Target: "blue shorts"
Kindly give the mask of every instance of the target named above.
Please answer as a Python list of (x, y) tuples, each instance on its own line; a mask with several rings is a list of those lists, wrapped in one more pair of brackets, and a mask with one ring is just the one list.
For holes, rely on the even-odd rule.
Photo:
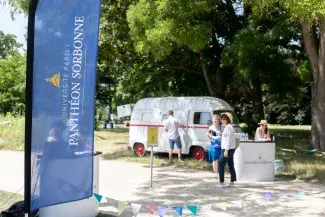
[(169, 143), (170, 149), (174, 150), (172, 149), (174, 149), (174, 145), (175, 143), (178, 149), (179, 149), (183, 148), (182, 147), (181, 141), (179, 136), (178, 138), (174, 139), (169, 139)]

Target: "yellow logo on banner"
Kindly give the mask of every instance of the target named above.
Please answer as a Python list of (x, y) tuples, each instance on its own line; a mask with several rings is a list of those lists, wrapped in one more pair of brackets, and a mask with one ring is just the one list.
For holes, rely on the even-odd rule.
[(54, 86), (59, 88), (60, 86), (60, 73), (58, 73), (54, 74), (51, 78), (46, 78), (45, 81), (46, 81), (53, 84)]
[(158, 128), (148, 128), (147, 135), (147, 144), (150, 145), (156, 145), (158, 142)]

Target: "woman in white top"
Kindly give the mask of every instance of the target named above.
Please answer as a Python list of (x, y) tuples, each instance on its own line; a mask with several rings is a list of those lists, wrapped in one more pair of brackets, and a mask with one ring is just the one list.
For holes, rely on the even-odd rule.
[(221, 120), (222, 124), (224, 127), (222, 135), (222, 139), (221, 144), (222, 151), (219, 160), (219, 173), (220, 183), (216, 186), (219, 187), (224, 187), (224, 168), (227, 163), (228, 165), (231, 176), (231, 181), (229, 185), (229, 187), (235, 186), (234, 185), (234, 181), (236, 181), (236, 174), (234, 166), (234, 162), (233, 157), (235, 152), (236, 146), (236, 142), (235, 131), (231, 123), (233, 122), (233, 118), (231, 114), (227, 112), (221, 114)]
[(209, 161), (213, 162), (212, 163), (214, 173), (215, 171), (216, 177), (217, 179), (218, 177), (218, 161), (220, 157), (221, 153), (221, 141), (222, 131), (221, 126), (219, 120), (219, 116), (215, 114), (213, 117), (213, 123), (209, 128), (209, 132), (208, 130), (207, 135), (211, 141), (210, 144), (208, 151)]
[(267, 121), (265, 120), (261, 120), (259, 124), (260, 125), (257, 129), (255, 135), (255, 140), (262, 141), (271, 141), (269, 130), (267, 125), (268, 125)]

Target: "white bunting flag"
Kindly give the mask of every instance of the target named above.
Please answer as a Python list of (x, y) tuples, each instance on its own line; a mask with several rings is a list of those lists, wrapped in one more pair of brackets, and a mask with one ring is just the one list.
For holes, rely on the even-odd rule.
[(140, 210), (142, 206), (143, 205), (132, 203), (131, 202), (132, 213), (133, 211), (133, 216), (136, 217)]

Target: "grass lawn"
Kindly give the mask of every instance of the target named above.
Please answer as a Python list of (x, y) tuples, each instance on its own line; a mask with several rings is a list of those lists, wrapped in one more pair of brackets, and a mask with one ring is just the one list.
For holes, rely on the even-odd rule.
[[(284, 160), (286, 168), (286, 175), (291, 176), (295, 176), (296, 178), (308, 181), (317, 181), (325, 183), (325, 157), (324, 153), (319, 152), (313, 153), (303, 152), (299, 150), (306, 150), (310, 143), (310, 126), (295, 126), (297, 127), (289, 126), (291, 127), (283, 126), (271, 126), (271, 133), (276, 136), (276, 158)], [(296, 152), (290, 151), (291, 150), (297, 150)]]
[(25, 125), (24, 127), (25, 122), (23, 117), (19, 117), (17, 118), (10, 116), (4, 117), (0, 115), (0, 150), (6, 150), (23, 151), (24, 149), (24, 131)]
[[(297, 178), (309, 181), (318, 181), (325, 182), (325, 157), (324, 153), (319, 153), (291, 152), (287, 149), (307, 149), (309, 144), (311, 126), (292, 126), (270, 125), (270, 131), (276, 138), (276, 159), (283, 159), (286, 167), (285, 177)], [(134, 162), (149, 164), (149, 157), (148, 155), (142, 158), (136, 157), (133, 152), (127, 150), (128, 136), (128, 128), (116, 126), (112, 129), (102, 129), (95, 132), (95, 150), (103, 152), (103, 158), (109, 160), (117, 159)], [(0, 125), (0, 150), (8, 150), (23, 151), (24, 127), (24, 119), (22, 118), (7, 117), (5, 118), (0, 116), (0, 122), (11, 122), (7, 124)], [(184, 157), (184, 163), (178, 164), (176, 162), (175, 167), (202, 169), (209, 170), (211, 169), (211, 165), (205, 162), (194, 161), (188, 157)], [(165, 166), (168, 162), (168, 158), (167, 154), (154, 154), (154, 164), (157, 166)]]
[(19, 194), (11, 193), (3, 191), (0, 190), (0, 211), (8, 209), (12, 204), (18, 201), (23, 200), (23, 195)]
[[(281, 159), (284, 161), (286, 169), (283, 175), (278, 176), (278, 178), (289, 179), (299, 179), (307, 181), (316, 181), (325, 183), (325, 154), (318, 152), (314, 153), (296, 152), (291, 152), (288, 150), (300, 150), (307, 149), (309, 144), (310, 130), (311, 130), (310, 126), (292, 126), (270, 125), (270, 132), (276, 137), (276, 159)], [(103, 151), (103, 158), (109, 160), (119, 159), (130, 162), (149, 164), (150, 160), (149, 155), (141, 158), (136, 157), (133, 152), (126, 149), (126, 145), (128, 137), (127, 136), (127, 129), (124, 129), (126, 132), (122, 133), (125, 143), (121, 149), (115, 149), (118, 151), (108, 152)], [(212, 169), (210, 164), (204, 161), (199, 162), (191, 159), (189, 157), (185, 157), (183, 163), (176, 163), (174, 167), (190, 168), (208, 170)], [(110, 138), (119, 138), (119, 142), (115, 145), (123, 144), (123, 140), (121, 136), (121, 130), (118, 132), (107, 130), (105, 131), (97, 132), (97, 134), (105, 135)], [(168, 162), (168, 158), (167, 154), (154, 154), (154, 165), (159, 166), (166, 166)], [(104, 148), (105, 141), (101, 141)]]
[(107, 129), (103, 129), (99, 131), (95, 131), (95, 137), (94, 135), (95, 143), (95, 150), (98, 151), (105, 153), (114, 153), (127, 150), (127, 146), (126, 145), (128, 141), (128, 128), (122, 128), (118, 127), (120, 128)]

